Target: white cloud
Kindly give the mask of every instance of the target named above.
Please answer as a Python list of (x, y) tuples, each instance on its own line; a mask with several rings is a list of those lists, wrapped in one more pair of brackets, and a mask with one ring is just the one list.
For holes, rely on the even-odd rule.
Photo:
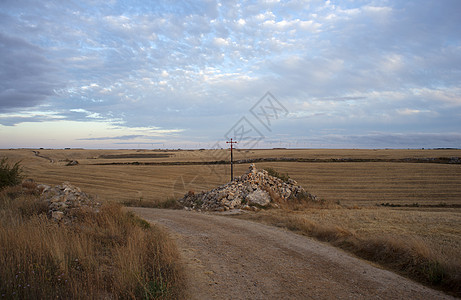
[(84, 90), (99, 88), (99, 85), (96, 83), (92, 83), (89, 85), (85, 85), (81, 87), (81, 91), (82, 90), (86, 91)]
[(395, 72), (401, 70), (404, 66), (404, 59), (403, 55), (394, 53), (391, 53), (384, 56), (382, 61), (381, 64), (383, 69), (387, 72)]
[(78, 108), (80, 109), (70, 109), (71, 112), (84, 113), (88, 113), (88, 111), (84, 109)]
[(300, 29), (304, 30), (315, 31), (319, 28), (320, 28), (320, 24), (316, 23), (312, 20), (305, 20), (295, 19), (293, 20), (280, 20), (282, 21), (268, 20), (264, 21), (263, 26), (271, 30), (283, 31), (287, 31), (291, 29)]
[(445, 104), (451, 107), (457, 107), (461, 106), (461, 88), (456, 87), (441, 89), (433, 89), (425, 87), (423, 88), (418, 88), (410, 89), (415, 96), (426, 99), (432, 102), (440, 102), (441, 104)]
[(221, 47), (228, 46), (229, 44), (229, 40), (227, 39), (222, 38), (218, 37), (215, 37), (213, 41), (213, 43), (217, 46)]
[(387, 7), (381, 6), (383, 7), (373, 6), (364, 6), (363, 10), (369, 12), (381, 14), (388, 14), (392, 12), (392, 8), (391, 7)]
[(236, 23), (240, 26), (244, 26), (246, 23), (247, 22), (243, 19), (238, 19)]
[(15, 119), (13, 118), (28, 120), (36, 118), (43, 120), (43, 119), (52, 120), (56, 120), (65, 119), (65, 117), (61, 115), (60, 114), (59, 112), (51, 111), (41, 111), (31, 110), (29, 111), (24, 111), (17, 113), (0, 113), (0, 120), (3, 119)]
[(406, 108), (404, 109), (398, 109), (397, 112), (398, 114), (406, 116), (409, 115), (415, 115), (421, 113), (422, 111), (418, 109), (414, 109)]
[(276, 16), (275, 16), (273, 12), (269, 11), (265, 11), (264, 13), (260, 13), (255, 16), (254, 18), (258, 21), (261, 22), (270, 19), (270, 20), (275, 19)]
[(129, 17), (122, 15), (118, 16), (106, 16), (103, 18), (106, 23), (110, 26), (114, 28), (125, 30), (128, 30), (132, 28), (133, 26), (130, 24), (131, 20)]

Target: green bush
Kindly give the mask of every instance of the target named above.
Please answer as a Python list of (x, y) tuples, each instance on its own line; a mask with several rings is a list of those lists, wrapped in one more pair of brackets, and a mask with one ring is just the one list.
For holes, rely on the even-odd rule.
[(1, 159), (0, 164), (0, 189), (2, 189), (7, 186), (13, 186), (18, 184), (21, 183), (23, 177), (22, 173), (23, 171), (21, 165), (20, 167), (20, 162), (16, 162), (12, 167), (8, 163), (8, 158), (4, 157), (6, 158)]

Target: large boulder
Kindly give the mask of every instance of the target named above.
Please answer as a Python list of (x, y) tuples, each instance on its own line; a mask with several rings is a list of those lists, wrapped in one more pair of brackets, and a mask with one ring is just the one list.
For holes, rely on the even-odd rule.
[(271, 201), (271, 199), (268, 193), (262, 190), (258, 189), (248, 194), (246, 198), (247, 199), (249, 204), (252, 205), (267, 206)]

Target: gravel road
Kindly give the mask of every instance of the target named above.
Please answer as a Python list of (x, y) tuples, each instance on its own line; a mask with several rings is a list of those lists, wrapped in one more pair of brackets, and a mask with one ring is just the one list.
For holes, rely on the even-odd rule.
[(278, 228), (248, 221), (218, 215), (176, 210), (167, 210), (144, 208), (129, 208), (136, 214), (148, 221), (165, 227), (176, 241), (179, 248), (186, 275), (186, 291), (188, 299), (456, 299), (426, 287), (388, 271), (377, 268), (336, 248), (303, 236)]

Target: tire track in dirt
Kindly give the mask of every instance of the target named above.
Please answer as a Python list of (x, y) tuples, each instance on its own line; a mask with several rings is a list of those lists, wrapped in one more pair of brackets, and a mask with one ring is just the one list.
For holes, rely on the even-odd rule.
[(248, 221), (211, 214), (173, 210), (166, 210), (146, 208), (128, 208), (148, 221), (165, 227), (177, 242), (186, 274), (186, 294), (189, 299), (372, 299), (455, 299), (452, 297), (426, 287), (388, 271), (377, 268), (364, 261), (351, 256), (338, 249), (311, 239), (282, 229)]
[(32, 151), (36, 157), (38, 157), (48, 160), (50, 163), (54, 163), (54, 160), (52, 158), (45, 156), (41, 155), (39, 151)]

